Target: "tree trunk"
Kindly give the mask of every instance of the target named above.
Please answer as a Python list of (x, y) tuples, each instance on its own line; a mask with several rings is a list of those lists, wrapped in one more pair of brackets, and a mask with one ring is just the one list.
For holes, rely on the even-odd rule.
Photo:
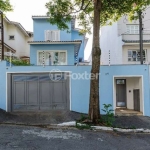
[(94, 13), (93, 30), (93, 37), (92, 54), (92, 64), (91, 75), (90, 90), (90, 94), (89, 111), (89, 116), (93, 123), (97, 123), (100, 118), (100, 114), (99, 97), (99, 81), (100, 63), (100, 57), (101, 53), (99, 41), (100, 37), (99, 39), (100, 22), (101, 3), (101, 0), (94, 0)]

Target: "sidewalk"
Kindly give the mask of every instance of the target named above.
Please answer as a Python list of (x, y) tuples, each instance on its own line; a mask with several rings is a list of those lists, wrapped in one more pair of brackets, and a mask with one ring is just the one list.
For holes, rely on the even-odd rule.
[(39, 112), (27, 112), (21, 113), (23, 112), (8, 113), (3, 110), (0, 109), (0, 123), (15, 123), (20, 124), (37, 125), (43, 125), (58, 124), (64, 122), (73, 121), (79, 119), (80, 119), (81, 115), (80, 113), (73, 112), (61, 110), (62, 111), (54, 110), (56, 111)]
[[(0, 123), (20, 124), (33, 125), (44, 125), (59, 124), (65, 122), (75, 121), (76, 120), (81, 118), (81, 114), (76, 112), (66, 111), (63, 110), (59, 111), (58, 110), (46, 112), (37, 112), (19, 113), (8, 113), (0, 109)], [(150, 129), (150, 117), (140, 116), (116, 116), (115, 119), (114, 125), (115, 127), (124, 128), (139, 128)]]

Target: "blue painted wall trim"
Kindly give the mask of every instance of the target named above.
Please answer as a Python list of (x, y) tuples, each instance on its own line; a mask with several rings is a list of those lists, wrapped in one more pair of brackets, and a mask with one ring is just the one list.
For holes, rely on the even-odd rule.
[[(33, 19), (33, 24), (34, 38), (33, 36), (34, 41), (45, 41), (45, 30), (58, 30), (57, 26), (55, 25), (51, 25), (48, 21), (47, 19)], [(64, 31), (60, 31), (60, 40), (63, 41), (70, 41), (71, 39), (71, 33), (67, 33), (67, 32), (65, 29)], [(70, 30), (71, 28), (71, 23), (68, 23), (68, 26)]]
[(0, 64), (0, 108), (6, 110), (6, 72), (7, 68), (6, 70), (7, 66), (6, 61), (1, 61)]
[(80, 57), (81, 58), (84, 60), (84, 43), (85, 45), (84, 40), (84, 35), (79, 35), (79, 31), (75, 30), (72, 30), (72, 38), (71, 36), (72, 40), (82, 40), (82, 45), (81, 43), (80, 49), (78, 55), (77, 59), (78, 57), (78, 62)]

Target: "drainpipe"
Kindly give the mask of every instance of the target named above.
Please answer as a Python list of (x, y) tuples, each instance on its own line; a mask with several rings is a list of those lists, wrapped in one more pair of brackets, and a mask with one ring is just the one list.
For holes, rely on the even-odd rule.
[(140, 60), (142, 65), (143, 63), (143, 28), (142, 25), (143, 27), (142, 20), (142, 13), (143, 12), (139, 11), (139, 32), (140, 46)]
[(1, 52), (2, 50), (1, 56), (1, 60), (4, 60), (4, 33), (3, 20), (3, 13), (4, 12), (0, 11), (1, 19), (1, 28), (0, 26), (1, 30)]

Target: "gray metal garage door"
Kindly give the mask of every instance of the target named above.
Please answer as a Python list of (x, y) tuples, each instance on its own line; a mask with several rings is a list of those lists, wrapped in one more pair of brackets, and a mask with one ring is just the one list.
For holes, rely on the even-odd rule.
[[(53, 82), (54, 78), (51, 78), (49, 73), (45, 73), (43, 74), (12, 74), (11, 77), (11, 97), (11, 111), (19, 111), (38, 110), (49, 110), (58, 109), (56, 110), (63, 109), (69, 109), (69, 77), (66, 77), (64, 73), (62, 73), (61, 78), (58, 79), (60, 80), (54, 81)], [(58, 77), (54, 75), (53, 77)]]

